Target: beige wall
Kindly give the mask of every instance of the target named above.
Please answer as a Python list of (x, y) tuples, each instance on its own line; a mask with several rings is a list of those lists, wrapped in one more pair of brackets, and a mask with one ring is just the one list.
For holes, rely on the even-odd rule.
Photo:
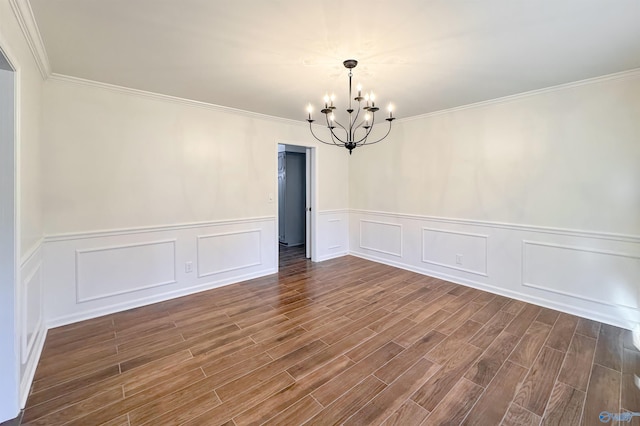
[[(266, 216), (275, 216), (277, 212), (275, 199), (269, 203), (269, 194), (276, 195), (276, 155), (278, 143), (310, 143), (312, 139), (305, 125), (205, 107), (201, 107), (90, 85), (53, 78), (46, 81), (44, 100), (45, 115), (43, 129), (47, 136), (43, 153), (44, 157), (45, 228), (47, 234), (54, 234)], [(348, 156), (345, 150), (322, 145), (318, 148), (319, 180), (319, 210), (343, 209), (348, 207)]]
[(631, 234), (640, 235), (640, 73), (628, 77), (575, 86), (459, 110), (399, 122), (388, 141), (355, 152), (351, 163), (350, 208), (391, 212)]

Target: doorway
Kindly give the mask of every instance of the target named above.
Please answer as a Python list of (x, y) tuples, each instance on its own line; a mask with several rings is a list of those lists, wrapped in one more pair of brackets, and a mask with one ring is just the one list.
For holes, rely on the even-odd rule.
[(291, 144), (278, 144), (278, 258), (279, 268), (290, 267), (297, 265), (303, 265), (313, 258), (313, 240), (312, 236), (313, 224), (312, 209), (314, 191), (313, 186), (313, 169), (312, 148)]
[(17, 168), (16, 129), (16, 71), (0, 45), (0, 378), (0, 422), (17, 416), (19, 409), (19, 399), (18, 395), (19, 383), (18, 375), (19, 369), (17, 337), (18, 333), (16, 309), (17, 277), (18, 275), (16, 266), (18, 249), (17, 228), (17, 193), (16, 184)]

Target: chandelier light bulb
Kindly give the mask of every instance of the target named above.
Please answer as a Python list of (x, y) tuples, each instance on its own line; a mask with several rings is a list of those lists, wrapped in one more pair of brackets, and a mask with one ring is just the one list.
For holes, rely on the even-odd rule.
[(307, 107), (308, 116), (308, 120), (311, 120), (312, 118), (311, 113), (312, 115), (313, 109), (313, 107), (310, 102)]
[(329, 101), (330, 99), (328, 95), (329, 94), (325, 94), (324, 98), (325, 108), (329, 107), (328, 106)]
[(358, 95), (356, 96), (361, 97), (362, 86), (363, 85), (359, 84), (357, 86)]

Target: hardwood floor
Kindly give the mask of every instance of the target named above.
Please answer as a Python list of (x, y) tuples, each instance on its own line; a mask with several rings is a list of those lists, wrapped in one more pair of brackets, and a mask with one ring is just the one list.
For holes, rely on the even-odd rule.
[(23, 424), (36, 425), (239, 425), (254, 424), (287, 425), (371, 424), (402, 425), (476, 424), (481, 425), (600, 425), (599, 412), (640, 411), (640, 393), (633, 380), (640, 371), (640, 354), (633, 346), (628, 331), (514, 300), (349, 256), (316, 264), (304, 259), (301, 248), (281, 249), (281, 273), (50, 330), (24, 415)]

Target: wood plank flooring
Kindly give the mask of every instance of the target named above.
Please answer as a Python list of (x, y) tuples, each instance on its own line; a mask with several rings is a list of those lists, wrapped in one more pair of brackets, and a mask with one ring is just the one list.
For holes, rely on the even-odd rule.
[(302, 257), (302, 248), (281, 249), (281, 266), (278, 274), (50, 330), (27, 404), (22, 425), (56, 425), (312, 425), (439, 425), (443, 424), (508, 425), (601, 425), (599, 412), (640, 411), (640, 392), (634, 383), (640, 375), (640, 353), (632, 346), (629, 331), (350, 256), (314, 264)]

